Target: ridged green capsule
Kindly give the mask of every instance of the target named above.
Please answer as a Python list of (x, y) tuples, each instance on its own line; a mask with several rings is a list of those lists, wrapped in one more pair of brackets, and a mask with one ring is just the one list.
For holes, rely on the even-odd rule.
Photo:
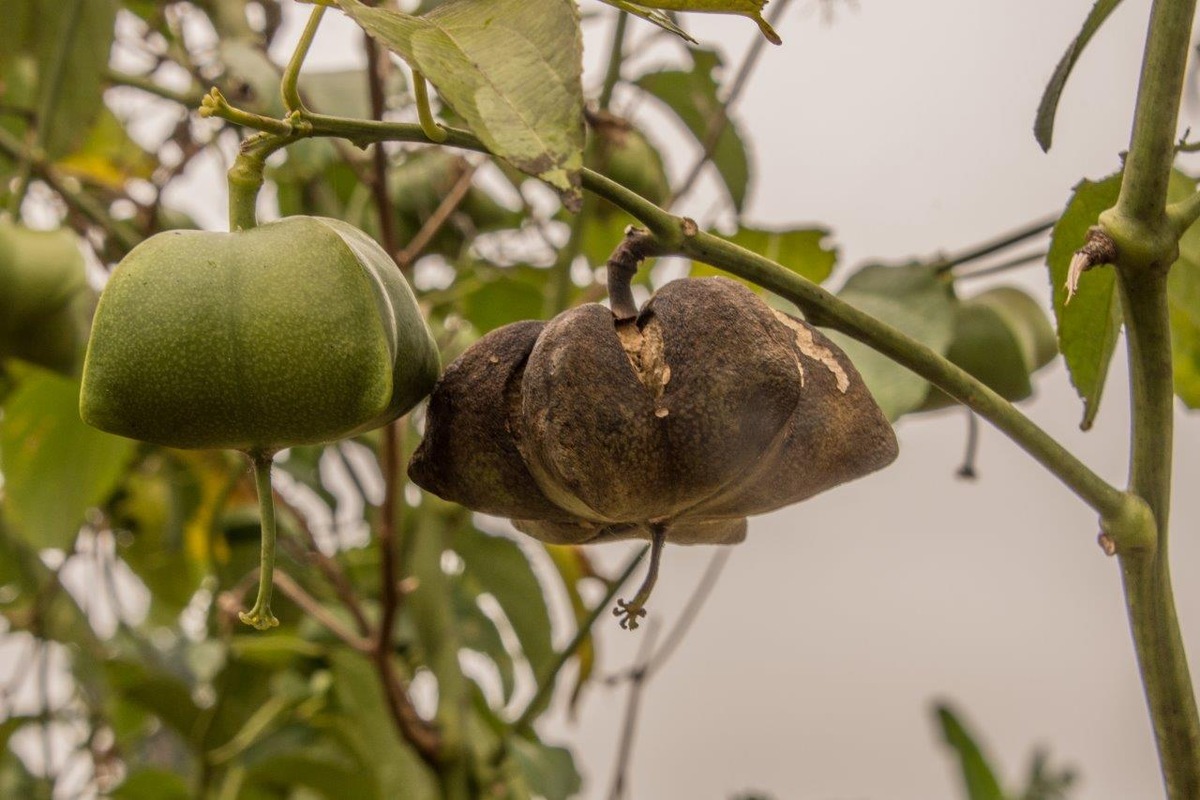
[(115, 270), (99, 301), (85, 363), (80, 415), (89, 424), (112, 433), (178, 448), (229, 448), (255, 453), (338, 439), (381, 426), (405, 412), (429, 392), (440, 370), (437, 350), (409, 286), (391, 258), (364, 233), (336, 219), (293, 217), (239, 232), (169, 231), (156, 235), (133, 250)]
[(140, 244), (118, 265), (100, 299), (85, 360), (80, 406), (82, 420), (102, 430), (162, 445), (181, 448), (229, 448), (244, 451), (253, 462), (263, 530), (262, 565), (256, 605), (240, 619), (261, 630), (279, 624), (270, 609), (275, 533), (275, 520), (270, 473), (273, 453), (286, 447), (334, 440), (382, 426), (411, 408), (432, 389), (439, 372), (438, 351), (411, 290), (392, 258), (362, 231), (335, 219), (298, 216), (238, 232), (167, 231)]

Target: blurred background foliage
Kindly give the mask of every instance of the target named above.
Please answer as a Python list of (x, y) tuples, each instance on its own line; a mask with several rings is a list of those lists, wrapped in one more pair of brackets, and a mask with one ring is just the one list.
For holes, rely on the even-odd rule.
[[(118, 1), (8, 0), (0, 46), (0, 175), (10, 216), (0, 222), (0, 604), (4, 631), (0, 646), (0, 797), (258, 798), (574, 797), (583, 786), (569, 749), (540, 739), (534, 725), (555, 692), (571, 709), (596, 677), (600, 655), (589, 629), (628, 574), (601, 574), (584, 551), (518, 539), (505, 522), (468, 513), (404, 485), (393, 486), (401, 549), (383, 554), (376, 536), (386, 492), (378, 432), (325, 446), (297, 448), (280, 457), (276, 488), (281, 514), (279, 628), (265, 635), (237, 625), (258, 561), (259, 533), (252, 478), (243, 460), (229, 453), (176, 451), (116, 438), (85, 427), (77, 418), (78, 370), (93, 300), (108, 270), (137, 242), (158, 231), (198, 225), (172, 202), (203, 161), (229, 163), (245, 130), (195, 115), (202, 93), (215, 84), (238, 107), (278, 117), (281, 67), (267, 54), (283, 20), (282, 4), (268, 0)], [(271, 162), (265, 215), (318, 214), (346, 220), (386, 243), (414, 283), (447, 363), (483, 333), (519, 319), (549, 316), (571, 305), (605, 298), (602, 266), (633, 219), (590, 196), (578, 215), (566, 211), (551, 192), (503, 164), (433, 146), (387, 146), (381, 187), (374, 153), (337, 140), (304, 140)], [(622, 68), (625, 15), (585, 2), (582, 13), (612, 21), (613, 58), (603, 85), (588, 85), (586, 164), (666, 208), (693, 192), (699, 174), (715, 176), (723, 192), (700, 223), (816, 282), (828, 281), (838, 266), (832, 231), (816, 223), (771, 230), (741, 217), (757, 166), (731, 107), (754, 61), (726, 70), (717, 51), (662, 35), (653, 44), (677, 55), (671, 67)], [(957, 255), (839, 270), (838, 293), (942, 353), (1014, 401), (1031, 395), (1033, 374), (1063, 350), (1092, 416), (1120, 321), (1118, 307), (1100, 332), (1075, 332), (1072, 314), (1112, 303), (1113, 290), (1089, 281), (1069, 309), (1057, 294), (1058, 337), (1037, 301), (1015, 287), (972, 291), (971, 278), (1044, 260), (1025, 246), (1054, 220), (1049, 219)], [(413, 118), (408, 71), (384, 56), (375, 60), (376, 97), (367, 70), (304, 71), (300, 91), (312, 110), (338, 116)], [(965, 798), (1063, 798), (1072, 778), (1036, 755), (1022, 790), (1006, 793), (981, 750), (948, 706), (938, 708), (938, 725), (963, 772)], [(928, 383), (855, 342), (841, 338), (890, 419), (956, 405)], [(1183, 258), (1196, 266), (1172, 274), (1179, 392), (1191, 407), (1200, 403), (1195, 293), (1200, 241), (1185, 240)], [(1048, 262), (1057, 279), (1079, 237), (1116, 191), (1113, 180), (1083, 185), (1056, 230)], [(421, 742), (420, 731), (444, 720), (450, 694), (464, 701), (453, 768)], [(667, 279), (714, 274), (710, 267), (674, 261), (642, 270), (639, 299)], [(421, 436), (420, 409), (401, 423), (404, 464)], [(638, 126), (647, 107), (680, 123), (665, 133)], [(669, 176), (660, 148), (675, 148), (694, 168)], [(637, 101), (613, 107), (614, 85)]]

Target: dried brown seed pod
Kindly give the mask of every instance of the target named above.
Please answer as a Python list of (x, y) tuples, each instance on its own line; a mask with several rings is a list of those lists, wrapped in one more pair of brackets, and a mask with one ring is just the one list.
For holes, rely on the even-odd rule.
[[(569, 310), (547, 323), (519, 322), (486, 335), (448, 369), (431, 396), (425, 437), (409, 468), (411, 479), (433, 493), (480, 511), (512, 517), (518, 529), (546, 542), (579, 544), (633, 538), (680, 543), (736, 543), (745, 537), (745, 517), (782, 507), (888, 465), (898, 453), (894, 433), (845, 354), (812, 326), (772, 309), (742, 285), (723, 277), (669, 282), (646, 305), (635, 320), (618, 322), (604, 306), (592, 304)], [(626, 608), (628, 626), (636, 628), (637, 599)]]

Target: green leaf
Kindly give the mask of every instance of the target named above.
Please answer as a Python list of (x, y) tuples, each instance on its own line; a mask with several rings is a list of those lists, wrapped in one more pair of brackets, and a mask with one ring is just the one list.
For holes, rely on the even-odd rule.
[[(43, 147), (52, 159), (71, 152), (82, 140), (102, 106), (103, 81), (113, 41), (117, 4), (114, 0), (78, 0), (78, 13), (72, 13), (74, 2), (66, 3), (61, 0), (7, 0), (4, 10), (4, 33), (0, 37), (0, 88), (12, 80), (24, 87), (18, 100), (25, 111), (36, 111), (49, 94), (49, 118), (37, 122), (44, 136)], [(56, 70), (61, 70), (56, 87), (51, 77)]]
[(1081, 428), (1089, 429), (1095, 419), (1108, 370), (1123, 320), (1114, 272), (1111, 266), (1096, 267), (1085, 274), (1069, 304), (1065, 287), (1069, 265), (1075, 251), (1084, 244), (1088, 229), (1097, 223), (1100, 214), (1115, 204), (1119, 194), (1121, 177), (1119, 173), (1098, 182), (1085, 180), (1077, 184), (1066, 210), (1053, 229), (1047, 262), (1051, 278), (1059, 344), (1072, 382), (1085, 405)]
[[(1029, 397), (1033, 391), (1031, 374), (1051, 360), (1056, 352), (1054, 331), (1037, 301), (1022, 291), (1012, 287), (996, 287), (960, 303), (956, 308), (954, 338), (946, 354), (949, 360), (980, 380), (1007, 400), (1016, 401)], [(920, 410), (933, 410), (955, 405), (955, 400), (934, 386)]]
[(991, 767), (970, 733), (962, 724), (949, 706), (940, 704), (935, 710), (944, 740), (958, 759), (968, 800), (1005, 800), (1005, 796)]
[(1121, 2), (1121, 0), (1097, 0), (1088, 15), (1080, 32), (1069, 46), (1057, 65), (1047, 85), (1037, 111), (1034, 129), (1036, 140), (1044, 151), (1048, 151), (1051, 146), (1055, 117), (1060, 97), (1070, 73), (1085, 47), (1097, 31)]
[(481, 278), (477, 286), (465, 294), (460, 301), (460, 312), (482, 334), (516, 321), (537, 318), (542, 315), (550, 270), (527, 267), (523, 269), (515, 268), (492, 270), (490, 275)]
[(582, 787), (582, 780), (575, 766), (573, 758), (569, 750), (514, 736), (510, 741), (511, 752), (533, 793), (549, 800), (568, 800), (578, 794)]
[[(598, 578), (585, 548), (578, 546), (542, 544), (561, 579), (571, 605), (577, 629), (585, 624), (592, 610), (580, 592), (580, 583), (588, 578)], [(592, 678), (596, 660), (595, 638), (590, 629), (576, 651), (575, 658), (577, 665), (575, 682), (570, 695), (568, 707), (570, 712), (574, 713), (583, 690)]]
[(635, 81), (637, 85), (670, 108), (689, 129), (702, 148), (716, 134), (717, 126), (722, 126), (712, 149), (712, 161), (728, 191), (735, 208), (740, 211), (745, 203), (750, 177), (750, 170), (747, 152), (734, 120), (725, 117), (724, 107), (719, 97), (719, 87), (713, 75), (714, 70), (722, 65), (720, 58), (714, 51), (692, 49), (693, 69), (689, 72), (673, 70), (644, 74)]
[[(118, 541), (122, 558), (142, 581), (151, 594), (150, 614), (156, 623), (169, 624), (186, 607), (208, 572), (208, 548), (211, 537), (211, 519), (201, 520), (198, 531), (194, 527), (197, 516), (211, 509), (202, 504), (201, 477), (174, 460), (154, 454), (129, 473), (109, 509), (112, 528), (121, 532)], [(224, 490), (225, 480), (218, 491)]]
[[(827, 228), (816, 227), (776, 230), (742, 227), (733, 235), (726, 238), (733, 243), (774, 261), (814, 283), (822, 283), (832, 274), (838, 255), (835, 247), (826, 247), (825, 242), (831, 234)], [(727, 273), (698, 262), (692, 262), (690, 274), (695, 277), (710, 275), (722, 275), (729, 277)], [(742, 281), (756, 291), (761, 292), (761, 287)]]
[(1168, 278), (1168, 295), (1172, 338), (1174, 385), (1176, 393), (1190, 409), (1200, 408), (1200, 263), (1182, 257), (1172, 268)]
[(500, 678), (503, 702), (510, 702), (515, 686), (515, 670), (512, 656), (505, 647), (500, 633), (495, 624), (479, 607), (476, 594), (461, 580), (453, 580), (455, 623), (457, 627), (461, 647), (472, 650), (490, 659), (496, 666)]
[(334, 691), (338, 704), (344, 713), (336, 717), (333, 723), (339, 733), (365, 763), (375, 765), (380, 797), (388, 798), (404, 798), (408, 800), (439, 800), (442, 796), (436, 777), (407, 743), (400, 738), (388, 712), (377, 674), (368, 660), (360, 655), (345, 649), (338, 649), (331, 657)]
[(15, 532), (37, 548), (53, 547), (69, 549), (88, 510), (104, 501), (116, 487), (136, 447), (135, 442), (95, 430), (78, 419), (79, 383), (42, 369), (31, 367), (21, 372), (18, 388), (8, 397), (0, 424), (0, 469), (5, 479), (4, 505)]
[(57, 164), (65, 171), (119, 192), (131, 178), (149, 179), (159, 162), (131, 138), (120, 120), (106, 108), (102, 108), (81, 146)]
[(462, 558), (465, 565), (464, 577), (478, 582), (480, 590), (491, 594), (502, 607), (520, 642), (523, 652), (535, 675), (543, 674), (543, 669), (555, 658), (551, 637), (551, 625), (542, 588), (521, 548), (511, 539), (482, 533), (470, 525), (463, 525), (454, 533), (453, 548)]
[(148, 664), (130, 659), (112, 659), (105, 663), (105, 670), (111, 687), (126, 700), (157, 716), (162, 723), (173, 730), (189, 743), (195, 743), (200, 731), (203, 712), (192, 699), (190, 686), (178, 676), (162, 671), (152, 669)]
[[(372, 118), (372, 109), (367, 71), (363, 69), (345, 69), (347, 70), (303, 71), (298, 82), (302, 97), (317, 113), (350, 118)], [(384, 87), (385, 97), (397, 97), (407, 89), (407, 83), (401, 70), (388, 70)]]
[(666, 10), (699, 13), (731, 14), (748, 17), (755, 22), (766, 39), (776, 45), (782, 44), (781, 39), (771, 26), (762, 16), (762, 10), (768, 0), (639, 0), (640, 5)]
[(1174, 384), (1176, 394), (1191, 409), (1200, 408), (1200, 225), (1192, 225), (1180, 239), (1180, 258), (1172, 267), (1168, 277), (1168, 296), (1172, 341)]
[(671, 20), (669, 16), (651, 8), (625, 0), (601, 0), (604, 2), (620, 10), (648, 21), (667, 31), (676, 35), (690, 43), (697, 44), (696, 40)]
[(429, 79), (441, 96), (493, 152), (522, 171), (546, 181), (559, 192), (566, 206), (578, 211), (582, 198), (580, 186), (584, 141), (581, 42), (577, 5), (571, 0), (450, 0), (422, 16), (366, 7), (355, 0), (339, 0), (341, 7), (371, 34)]
[[(1076, 292), (1068, 304), (1065, 286), (1068, 268), (1074, 252), (1084, 244), (1088, 229), (1096, 224), (1101, 213), (1115, 205), (1120, 191), (1121, 175), (1117, 174), (1096, 182), (1085, 180), (1077, 184), (1065, 211), (1053, 229), (1047, 261), (1050, 272), (1059, 343), (1071, 380), (1084, 404), (1081, 429), (1090, 430), (1097, 414), (1111, 360), (1123, 322), (1114, 269), (1107, 265), (1091, 269), (1083, 275)], [(1193, 183), (1179, 172), (1173, 172), (1168, 190), (1168, 202), (1187, 196)]]
[[(948, 281), (940, 277), (932, 266), (916, 264), (896, 267), (867, 266), (852, 275), (838, 294), (841, 299), (902, 331), (941, 355), (946, 353), (954, 337), (955, 303)], [(889, 420), (893, 421), (921, 406), (929, 390), (928, 381), (865, 345), (837, 331), (826, 331), (827, 335), (845, 351), (861, 374), (867, 386)]]
[(114, 800), (187, 800), (193, 796), (183, 776), (167, 769), (152, 767), (142, 767), (131, 771), (124, 781), (109, 795)]
[(304, 725), (291, 724), (272, 734), (246, 751), (237, 763), (246, 766), (246, 784), (288, 793), (298, 787), (304, 787), (329, 800), (342, 800), (346, 798), (369, 800), (382, 797), (374, 772), (374, 765), (366, 761), (338, 741), (337, 737)]

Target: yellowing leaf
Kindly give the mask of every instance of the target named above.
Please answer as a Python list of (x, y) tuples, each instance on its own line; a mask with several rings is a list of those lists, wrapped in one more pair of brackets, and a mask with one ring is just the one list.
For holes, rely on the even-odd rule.
[(119, 119), (108, 108), (103, 108), (80, 148), (59, 162), (60, 168), (77, 176), (119, 191), (130, 178), (149, 179), (157, 164), (157, 160), (130, 138)]
[(7, 398), (0, 422), (0, 467), (5, 479), (4, 506), (15, 532), (36, 548), (53, 547), (70, 549), (88, 509), (103, 502), (116, 486), (136, 448), (135, 442), (88, 427), (78, 417), (79, 383), (42, 369), (21, 370), (17, 389)]

